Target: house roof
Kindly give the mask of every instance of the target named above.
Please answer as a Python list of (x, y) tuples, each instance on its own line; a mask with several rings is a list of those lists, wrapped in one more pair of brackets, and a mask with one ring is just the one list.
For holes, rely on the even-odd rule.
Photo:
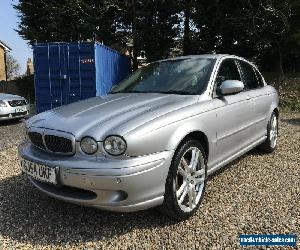
[(1, 40), (0, 41), (0, 47), (1, 47), (6, 51), (11, 51), (11, 48), (5, 43)]

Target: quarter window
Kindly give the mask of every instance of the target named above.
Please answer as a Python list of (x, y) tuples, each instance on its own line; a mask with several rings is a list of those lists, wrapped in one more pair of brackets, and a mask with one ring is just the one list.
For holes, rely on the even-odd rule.
[(259, 83), (257, 79), (256, 75), (252, 66), (249, 64), (243, 61), (241, 61), (239, 62), (241, 69), (242, 73), (243, 81), (244, 84), (246, 89), (254, 89), (259, 87)]
[(217, 87), (219, 87), (223, 81), (228, 80), (241, 80), (239, 72), (236, 64), (234, 60), (230, 59), (227, 59), (222, 62), (216, 79)]

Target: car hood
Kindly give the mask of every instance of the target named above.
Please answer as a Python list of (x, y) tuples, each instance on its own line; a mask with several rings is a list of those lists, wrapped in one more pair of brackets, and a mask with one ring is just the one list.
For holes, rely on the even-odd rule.
[(11, 100), (23, 100), (26, 99), (17, 95), (10, 94), (0, 93), (0, 100), (10, 101)]
[(130, 131), (150, 121), (163, 115), (187, 106), (197, 101), (197, 96), (173, 95), (150, 93), (123, 93), (121, 94), (113, 94), (102, 97), (96, 97), (63, 106), (59, 108), (36, 115), (27, 121), (27, 126), (31, 126), (35, 127), (44, 128), (68, 132), (74, 135), (77, 141), (83, 137), (90, 136), (99, 141), (104, 140), (107, 135), (115, 134), (123, 136)]

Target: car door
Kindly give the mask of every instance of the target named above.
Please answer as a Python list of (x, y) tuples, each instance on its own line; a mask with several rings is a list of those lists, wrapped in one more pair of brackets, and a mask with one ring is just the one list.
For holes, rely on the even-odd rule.
[(218, 71), (215, 82), (213, 101), (216, 109), (216, 121), (218, 124), (216, 134), (216, 147), (215, 154), (211, 163), (212, 166), (222, 162), (249, 145), (249, 138), (250, 126), (252, 121), (251, 119), (253, 111), (252, 105), (249, 99), (250, 99), (249, 92), (245, 91), (235, 94), (223, 96), (219, 96), (216, 94), (216, 90), (224, 80), (241, 80), (241, 76), (235, 59), (225, 59), (221, 64)]
[(252, 141), (255, 141), (261, 138), (265, 134), (268, 120), (269, 119), (268, 114), (270, 105), (269, 100), (266, 96), (268, 93), (264, 87), (264, 83), (260, 74), (252, 65), (245, 61), (240, 60), (238, 63), (242, 74), (242, 78), (247, 90), (249, 94), (253, 109), (253, 115), (251, 123), (252, 123), (250, 136)]

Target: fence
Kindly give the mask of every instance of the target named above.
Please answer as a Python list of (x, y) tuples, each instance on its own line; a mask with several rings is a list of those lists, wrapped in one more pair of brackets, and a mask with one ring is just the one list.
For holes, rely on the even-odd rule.
[(34, 84), (33, 75), (31, 76), (24, 76), (8, 82), (2, 81), (0, 83), (0, 93), (14, 94), (17, 95), (21, 96), (25, 98), (32, 104), (35, 102), (35, 97)]

